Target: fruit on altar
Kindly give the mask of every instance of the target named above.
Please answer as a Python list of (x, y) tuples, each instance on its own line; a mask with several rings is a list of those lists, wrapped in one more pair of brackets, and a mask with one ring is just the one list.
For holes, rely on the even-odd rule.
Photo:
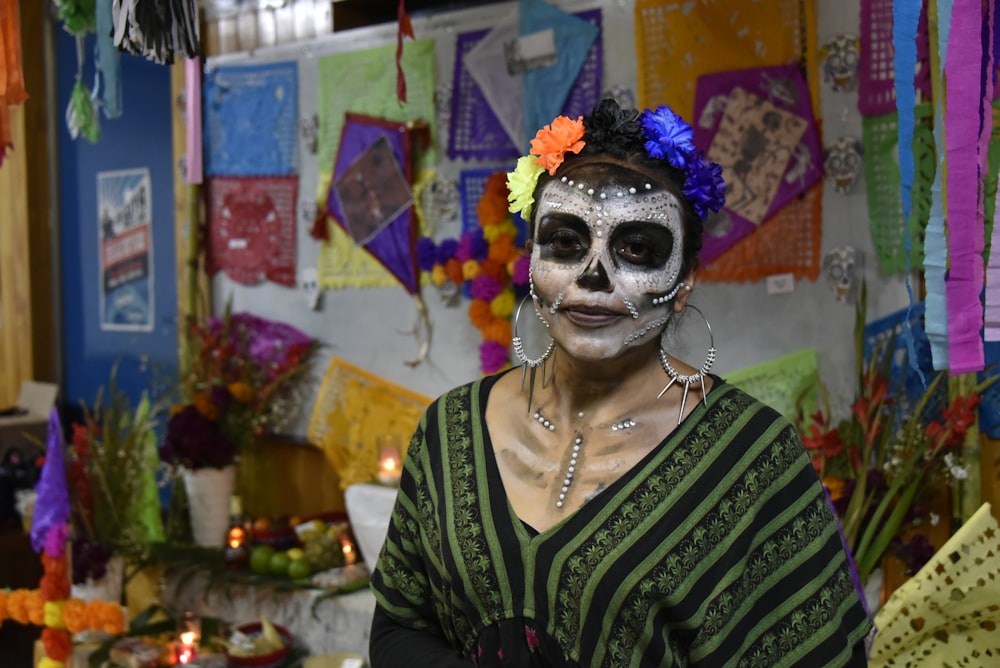
[(268, 545), (255, 545), (250, 554), (249, 563), (250, 568), (253, 572), (262, 574), (270, 572), (270, 561), (275, 552), (274, 548)]
[(342, 566), (345, 562), (342, 546), (339, 537), (326, 534), (321, 534), (306, 542), (304, 550), (305, 558), (314, 572)]

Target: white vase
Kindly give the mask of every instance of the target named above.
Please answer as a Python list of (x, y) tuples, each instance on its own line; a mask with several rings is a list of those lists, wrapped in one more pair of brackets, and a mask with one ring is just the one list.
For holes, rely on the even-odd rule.
[(229, 522), (230, 499), (235, 488), (235, 466), (231, 465), (221, 469), (209, 468), (183, 470), (182, 475), (188, 499), (191, 527), (194, 540), (199, 546), (211, 548), (222, 548), (225, 543), (225, 537)]

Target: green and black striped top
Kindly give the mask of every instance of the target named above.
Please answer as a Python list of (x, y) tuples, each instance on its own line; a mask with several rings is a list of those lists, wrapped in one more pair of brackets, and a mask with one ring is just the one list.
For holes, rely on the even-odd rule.
[[(859, 597), (838, 529), (822, 488), (794, 428), (775, 411), (718, 378), (708, 398), (676, 430), (625, 475), (562, 522), (540, 534), (521, 522), (508, 504), (485, 425), (486, 401), (496, 375), (452, 390), (429, 406), (410, 444), (392, 522), (372, 580), (380, 615), (402, 628), (441, 638), (459, 654), (481, 665), (502, 665), (493, 654), (508, 657), (506, 665), (807, 667), (863, 665), (863, 643), (871, 625)], [(549, 657), (526, 664), (509, 663), (511, 656), (546, 651)], [(490, 633), (512, 621), (523, 622), (526, 633)], [(421, 665), (413, 653), (401, 665)]]

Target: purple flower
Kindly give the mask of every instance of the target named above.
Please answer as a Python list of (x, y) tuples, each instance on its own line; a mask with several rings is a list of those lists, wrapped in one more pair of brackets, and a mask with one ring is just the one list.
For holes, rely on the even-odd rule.
[(717, 212), (721, 209), (725, 202), (725, 184), (722, 177), (722, 166), (704, 159), (700, 153), (692, 158), (686, 170), (687, 177), (682, 192), (692, 204), (697, 214), (701, 219), (705, 218), (709, 210)]
[(226, 385), (216, 385), (211, 389), (210, 396), (212, 403), (218, 408), (220, 413), (226, 410), (233, 397)]
[(431, 271), (434, 265), (434, 261), (436, 256), (436, 246), (433, 240), (428, 237), (422, 237), (418, 239), (416, 248), (417, 258), (419, 268), (424, 271)]
[(471, 280), (471, 293), (473, 298), (483, 300), (489, 302), (502, 292), (504, 287), (501, 281), (492, 276), (482, 274)]
[(645, 110), (638, 119), (647, 139), (644, 145), (650, 157), (656, 159), (666, 159), (671, 165), (684, 170), (689, 159), (694, 153), (693, 130), (687, 122), (667, 106), (660, 106), (656, 111)]
[(454, 239), (449, 238), (442, 241), (438, 246), (436, 256), (436, 264), (445, 264), (454, 257), (459, 243)]
[(207, 468), (222, 468), (232, 463), (236, 453), (235, 446), (220, 430), (218, 424), (202, 415), (193, 405), (188, 405), (169, 419), (163, 445), (160, 452), (161, 458), (165, 461), (192, 469)]
[(472, 258), (472, 239), (474, 232), (471, 230), (464, 233), (459, 239), (455, 254), (455, 258), (461, 262), (464, 263)]
[(473, 232), (471, 238), (471, 257), (478, 261), (482, 261), (487, 258), (489, 251), (489, 243), (485, 238), (482, 228), (478, 227)]
[(509, 354), (508, 347), (498, 342), (486, 340), (480, 344), (480, 354), (481, 368), (486, 374), (494, 373), (502, 369), (509, 361)]
[(523, 286), (529, 283), (530, 256), (526, 254), (522, 254), (515, 260), (512, 278), (514, 284), (518, 286)]
[(82, 537), (77, 537), (72, 542), (72, 583), (77, 584), (84, 584), (88, 579), (99, 580), (106, 575), (108, 561), (112, 555), (112, 551), (109, 547)]

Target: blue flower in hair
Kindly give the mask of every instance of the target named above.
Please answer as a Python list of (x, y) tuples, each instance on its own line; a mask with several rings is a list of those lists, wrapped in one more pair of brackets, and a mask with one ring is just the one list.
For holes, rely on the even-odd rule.
[(649, 157), (656, 159), (666, 159), (670, 164), (679, 169), (684, 169), (695, 151), (693, 140), (693, 129), (685, 120), (666, 106), (661, 106), (654, 111), (644, 110), (637, 121), (641, 126), (647, 139), (644, 145)]
[(690, 201), (698, 216), (704, 220), (709, 209), (717, 213), (723, 206), (725, 202), (725, 185), (722, 175), (722, 166), (704, 159), (701, 153), (693, 155), (685, 172), (687, 177), (682, 190), (685, 197)]

